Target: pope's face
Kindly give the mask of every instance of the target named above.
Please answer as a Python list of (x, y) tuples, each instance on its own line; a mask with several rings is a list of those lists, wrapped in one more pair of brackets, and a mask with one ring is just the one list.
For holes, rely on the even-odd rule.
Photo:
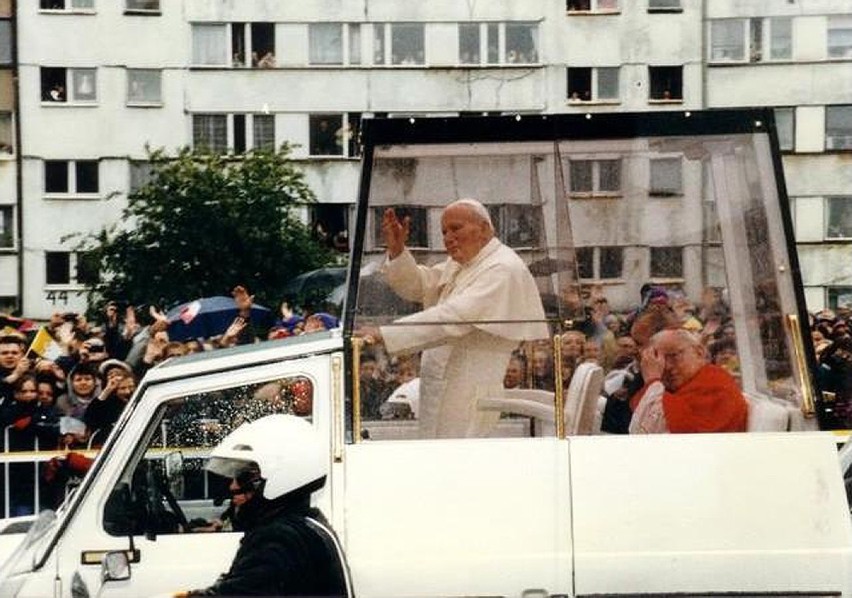
[(477, 217), (469, 207), (462, 205), (453, 205), (444, 210), (441, 221), (444, 244), (448, 254), (454, 260), (461, 264), (465, 264), (471, 261), (488, 242), (490, 238), (490, 230), (487, 223)]

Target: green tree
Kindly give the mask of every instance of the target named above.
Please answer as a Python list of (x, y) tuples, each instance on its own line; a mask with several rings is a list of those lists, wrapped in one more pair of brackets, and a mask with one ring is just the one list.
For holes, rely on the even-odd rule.
[(316, 241), (309, 228), (298, 217), (299, 208), (316, 200), (302, 173), (289, 158), (290, 148), (286, 143), (279, 151), (252, 151), (238, 158), (224, 157), (202, 150), (181, 149), (176, 156), (167, 156), (163, 150), (147, 150), (152, 172), (149, 182), (130, 194), (120, 222), (84, 239), (80, 247), (100, 269), (100, 281), (87, 287), (90, 303), (94, 307), (106, 300), (117, 300), (137, 305), (150, 303), (166, 307), (202, 296), (226, 294), (237, 284), (245, 285), (256, 297), (256, 301), (274, 309), (281, 299), (280, 292), (286, 281), (300, 273), (332, 263), (335, 257), (329, 250)]

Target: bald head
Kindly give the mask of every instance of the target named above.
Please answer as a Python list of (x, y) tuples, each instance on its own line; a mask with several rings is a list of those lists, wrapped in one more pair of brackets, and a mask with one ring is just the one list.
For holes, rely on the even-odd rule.
[(443, 211), (441, 221), (442, 231), (445, 247), (450, 257), (461, 264), (465, 264), (471, 261), (479, 252), (494, 236), (494, 230), (487, 208), (476, 200), (467, 198), (452, 202)]

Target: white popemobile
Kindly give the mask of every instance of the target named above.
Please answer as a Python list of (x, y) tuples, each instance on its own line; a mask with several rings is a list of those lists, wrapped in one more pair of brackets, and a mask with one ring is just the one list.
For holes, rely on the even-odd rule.
[[(210, 584), (229, 567), (242, 535), (230, 530), (220, 499), (226, 482), (204, 468), (213, 446), (238, 425), (272, 413), (291, 413), (310, 421), (330, 476), (314, 498), (345, 548), (354, 596), (370, 597), (738, 596), (852, 596), (852, 527), (844, 480), (852, 455), (838, 450), (845, 424), (811, 379), (813, 352), (804, 342), (807, 323), (771, 111), (732, 111), (378, 120), (363, 125), (363, 171), (342, 329), (173, 359), (149, 371), (83, 480), (56, 512), (43, 512), (24, 534), (10, 534), (17, 544), (0, 569), (0, 597), (154, 596)], [(444, 258), (437, 227), (442, 207), (458, 197), (476, 197), (488, 207), (497, 235), (524, 259), (539, 286), (552, 338), (519, 344), (518, 354), (544, 351), (551, 363), (564, 364), (559, 334), (590, 322), (587, 291), (604, 293), (615, 310), (628, 311), (646, 281), (671, 288), (696, 301), (705, 287), (724, 288), (734, 327), (739, 381), (749, 405), (748, 433), (629, 435), (600, 433), (602, 370), (592, 362), (552, 369), (551, 385), (494, 392), (478, 399), (478, 408), (503, 414), (489, 438), (418, 439), (416, 419), (380, 419), (380, 397), (359, 373), (362, 356), (385, 373), (417, 363), (417, 356), (387, 355), (381, 345), (364, 345), (354, 332), (393, 325), (399, 317), (421, 309), (395, 297), (376, 274), (384, 254), (377, 223), (388, 206), (410, 219), (412, 255), (426, 265)], [(458, 334), (470, 321), (424, 322)]]

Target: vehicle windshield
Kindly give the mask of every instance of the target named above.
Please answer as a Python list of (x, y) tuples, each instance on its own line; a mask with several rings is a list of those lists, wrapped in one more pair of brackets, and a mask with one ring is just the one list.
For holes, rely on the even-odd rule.
[[(626, 368), (659, 324), (637, 331), (634, 324), (662, 318), (697, 335), (708, 360), (730, 372), (749, 399), (763, 399), (794, 413), (801, 427), (815, 426), (814, 390), (808, 365), (812, 357), (802, 341), (804, 310), (781, 175), (769, 112), (747, 112), (734, 115), (691, 114), (594, 116), (595, 124), (580, 116), (371, 121), (365, 128), (365, 160), (356, 262), (361, 276), (352, 281), (347, 306), (348, 329), (368, 343), (359, 351), (358, 398), (368, 437), (379, 438), (392, 419), (395, 435), (404, 421), (417, 422), (419, 407), (444, 409), (451, 385), (457, 393), (479, 393), (480, 404), (511, 389), (551, 392), (568, 387), (582, 364), (596, 364), (606, 376)], [(501, 252), (492, 254), (473, 232), (455, 233), (453, 216), (462, 197), (482, 205)], [(496, 427), (454, 429), (451, 436), (537, 433), (503, 413)], [(509, 261), (520, 258), (532, 283), (499, 283)], [(464, 202), (470, 223), (484, 219)], [(464, 242), (473, 248), (471, 261), (465, 263)], [(413, 274), (398, 274), (407, 259)], [(422, 393), (444, 397), (434, 401)]]

